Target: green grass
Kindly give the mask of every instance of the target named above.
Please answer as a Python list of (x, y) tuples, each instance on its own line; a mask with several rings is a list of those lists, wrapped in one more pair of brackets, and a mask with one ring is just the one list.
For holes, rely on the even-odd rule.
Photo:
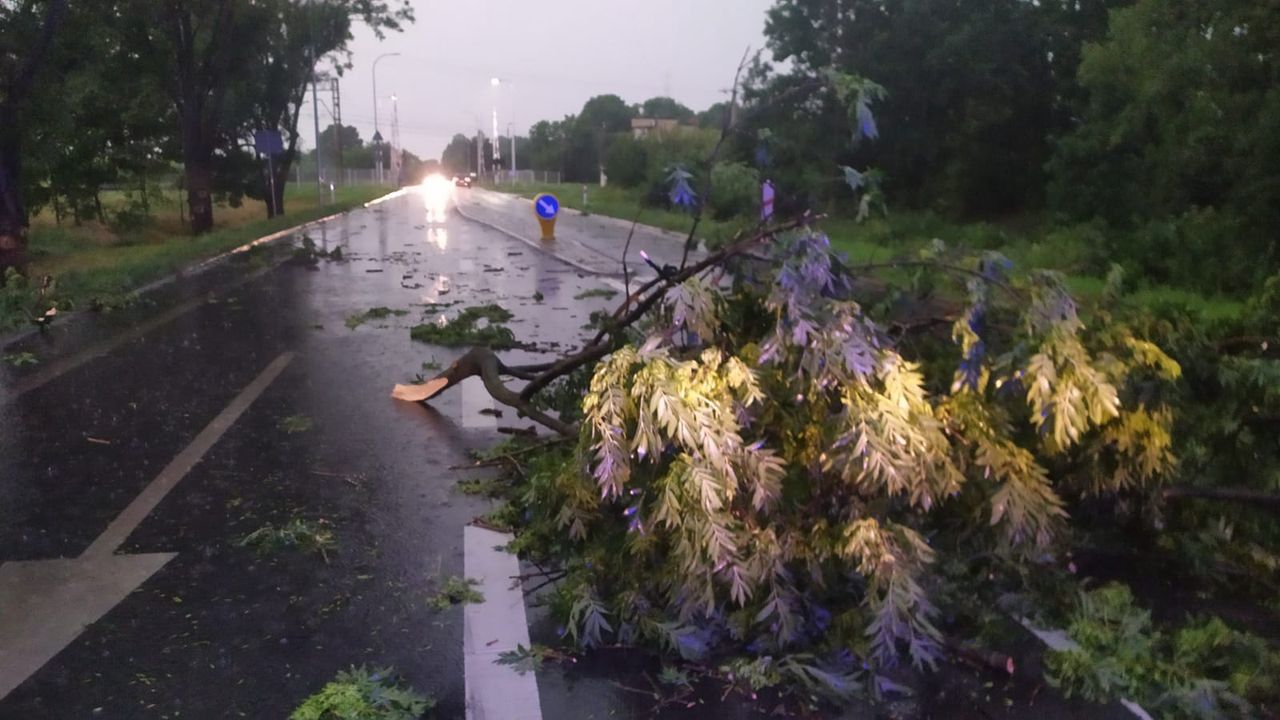
[[(887, 218), (876, 218), (863, 223), (836, 214), (820, 223), (835, 248), (845, 253), (852, 263), (878, 263), (911, 256), (937, 238), (951, 247), (974, 251), (992, 250), (1002, 253), (1023, 269), (1053, 269), (1066, 274), (1068, 287), (1083, 300), (1099, 298), (1106, 282), (1096, 269), (1110, 264), (1099, 253), (1103, 238), (1087, 226), (1055, 227), (1036, 215), (1019, 216), (1003, 222), (956, 223), (930, 212), (895, 212)], [(687, 215), (665, 210), (640, 207), (641, 190), (614, 186), (588, 186), (590, 212), (631, 221), (638, 217), (641, 223), (679, 232), (688, 232), (693, 220)], [(1205, 294), (1183, 288), (1143, 283), (1139, 278), (1127, 278), (1128, 302), (1144, 305), (1180, 303), (1210, 319), (1236, 318), (1244, 310), (1244, 303), (1236, 299)], [(555, 194), (565, 208), (583, 209), (581, 184), (533, 184), (503, 185), (495, 189), (531, 198), (542, 191)], [(712, 243), (730, 238), (737, 230), (752, 225), (752, 220), (742, 219), (725, 222), (703, 220), (698, 235)]]
[[(141, 230), (118, 233), (96, 222), (76, 226), (66, 219), (58, 226), (48, 211), (32, 219), (29, 276), (53, 275), (57, 284), (56, 298), (77, 308), (90, 307), (102, 299), (117, 297), (199, 261), (221, 254), (262, 236), (324, 216), (357, 207), (386, 193), (386, 188), (369, 186), (341, 187), (333, 202), (319, 206), (314, 192), (298, 187), (288, 195), (285, 215), (267, 220), (263, 203), (247, 201), (239, 208), (215, 207), (215, 230), (199, 237), (187, 236), (178, 217), (178, 204), (158, 199), (151, 222)], [(17, 324), (0, 317), (0, 328)]]

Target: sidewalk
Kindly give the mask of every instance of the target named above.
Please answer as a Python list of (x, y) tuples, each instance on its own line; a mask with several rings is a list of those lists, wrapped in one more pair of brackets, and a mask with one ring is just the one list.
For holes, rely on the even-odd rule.
[[(644, 225), (636, 225), (633, 235), (631, 222), (606, 216), (586, 215), (574, 210), (563, 209), (557, 222), (555, 241), (542, 242), (531, 201), (521, 197), (477, 188), (457, 192), (455, 199), (459, 212), (468, 219), (488, 225), (546, 251), (587, 272), (621, 278), (623, 274), (623, 253), (630, 233), (631, 243), (627, 258), (627, 269), (632, 277), (653, 277), (653, 271), (639, 255), (642, 251), (659, 265), (680, 266), (685, 238), (673, 232)], [(706, 256), (704, 252), (697, 248), (688, 254), (690, 263)]]

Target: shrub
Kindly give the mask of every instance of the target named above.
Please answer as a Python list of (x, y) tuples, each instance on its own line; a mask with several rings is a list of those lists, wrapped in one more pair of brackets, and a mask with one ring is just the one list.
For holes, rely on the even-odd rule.
[(759, 175), (756, 170), (742, 163), (717, 163), (711, 174), (711, 188), (709, 204), (713, 218), (717, 220), (725, 220), (735, 217), (752, 217), (758, 212), (761, 191)]
[(648, 157), (645, 145), (628, 134), (613, 136), (606, 153), (605, 166), (610, 182), (625, 187), (638, 187), (645, 183)]

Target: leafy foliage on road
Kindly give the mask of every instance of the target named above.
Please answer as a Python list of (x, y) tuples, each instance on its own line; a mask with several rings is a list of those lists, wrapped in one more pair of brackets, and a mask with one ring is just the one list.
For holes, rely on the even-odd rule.
[(339, 672), (334, 680), (326, 684), (320, 691), (306, 699), (290, 716), (290, 720), (419, 720), (436, 704), (433, 699), (404, 686), (390, 667), (371, 671), (362, 667)]
[(479, 346), (499, 349), (515, 347), (517, 343), (511, 330), (503, 324), (514, 317), (511, 312), (496, 304), (489, 304), (464, 308), (451, 321), (442, 314), (436, 322), (419, 324), (410, 329), (410, 336), (414, 340), (444, 347)]
[(1113, 584), (1082, 593), (1067, 630), (1078, 648), (1050, 653), (1046, 659), (1048, 680), (1069, 693), (1095, 700), (1114, 700), (1126, 696), (1167, 718), (1258, 717), (1259, 703), (1275, 708), (1280, 701), (1280, 651), (1274, 650), (1261, 637), (1231, 629), (1218, 617), (1189, 623), (1167, 635), (1154, 628), (1149, 612), (1138, 607), (1126, 586)]

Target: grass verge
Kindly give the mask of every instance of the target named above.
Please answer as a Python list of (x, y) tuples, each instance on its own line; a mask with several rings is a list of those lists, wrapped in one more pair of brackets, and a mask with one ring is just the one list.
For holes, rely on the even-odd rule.
[[(338, 189), (332, 201), (321, 205), (313, 193), (298, 188), (288, 196), (285, 215), (266, 220), (262, 203), (247, 202), (239, 208), (215, 208), (216, 227), (212, 232), (193, 238), (182, 231), (176, 205), (161, 207), (144, 229), (118, 233), (96, 222), (76, 226), (67, 221), (58, 226), (46, 215), (32, 219), (29, 277), (53, 276), (57, 285), (53, 297), (63, 307), (72, 309), (121, 304), (120, 299), (146, 284), (176, 272), (192, 264), (226, 252), (265, 235), (360, 206), (388, 192), (385, 187), (355, 186)], [(22, 313), (0, 313), (0, 331), (20, 326), (28, 320)]]
[[(1095, 232), (1086, 226), (1057, 228), (1037, 217), (1024, 217), (1002, 223), (955, 223), (933, 213), (906, 211), (861, 223), (835, 214), (820, 223), (836, 248), (844, 252), (852, 263), (884, 262), (912, 255), (937, 238), (954, 248), (999, 251), (1023, 268), (1051, 269), (1065, 273), (1070, 290), (1083, 299), (1098, 298), (1105, 286), (1103, 275), (1108, 264)], [(638, 189), (588, 186), (589, 212), (626, 220), (638, 219), (642, 223), (686, 234), (693, 221), (687, 214), (652, 208), (641, 208), (641, 193)], [(1224, 296), (1208, 295), (1184, 288), (1144, 282), (1139, 278), (1130, 278), (1127, 300), (1139, 305), (1180, 304), (1210, 319), (1238, 317), (1244, 306), (1240, 300)], [(542, 191), (555, 194), (565, 208), (584, 209), (581, 184), (506, 184), (492, 189), (531, 198)], [(743, 219), (720, 221), (704, 219), (698, 235), (710, 242), (726, 240), (754, 221)]]

